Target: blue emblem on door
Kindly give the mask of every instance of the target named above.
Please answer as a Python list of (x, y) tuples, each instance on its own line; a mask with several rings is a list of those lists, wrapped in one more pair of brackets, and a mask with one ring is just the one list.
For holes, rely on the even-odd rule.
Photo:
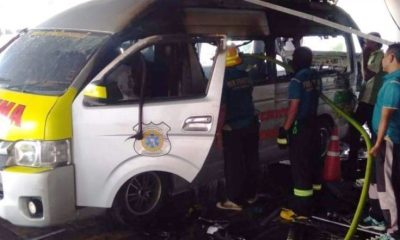
[[(171, 149), (171, 144), (167, 134), (170, 130), (170, 127), (163, 122), (158, 124), (155, 124), (151, 122), (148, 124), (143, 124), (143, 139), (139, 140), (135, 140), (134, 144), (134, 148), (136, 152), (140, 155), (153, 156), (161, 156), (169, 153)], [(138, 131), (138, 124), (134, 128), (135, 131)]]

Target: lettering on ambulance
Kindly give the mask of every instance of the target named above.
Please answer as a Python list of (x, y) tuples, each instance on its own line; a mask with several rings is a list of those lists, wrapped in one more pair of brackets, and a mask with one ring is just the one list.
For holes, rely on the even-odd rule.
[(227, 82), (227, 86), (230, 88), (243, 88), (249, 86), (247, 85), (251, 85), (252, 81), (251, 79), (245, 78), (240, 78), (242, 79), (237, 79), (231, 80)]
[[(281, 108), (283, 109), (269, 110), (271, 111), (262, 112), (259, 114), (259, 118), (261, 122), (265, 122), (270, 120), (284, 118), (287, 114), (288, 108)], [(278, 129), (267, 129), (265, 130), (261, 129), (260, 132), (260, 140), (262, 141), (267, 139), (276, 138), (278, 135)]]
[(26, 106), (25, 105), (17, 104), (13, 102), (10, 102), (6, 100), (0, 99), (0, 115), (2, 115), (10, 119), (11, 123), (19, 127), (21, 126), (21, 122), (22, 116), (24, 112)]
[(288, 108), (284, 108), (282, 109), (272, 110), (264, 112), (262, 112), (259, 114), (259, 118), (261, 122), (267, 121), (272, 119), (276, 119), (284, 117), (287, 115)]
[[(262, 112), (259, 113), (259, 119), (261, 122), (265, 122), (269, 120), (278, 119), (285, 117), (286, 117), (288, 109), (289, 108), (283, 108), (281, 109), (273, 110)], [(276, 138), (278, 135), (278, 128), (274, 129), (265, 129), (267, 130), (260, 129), (259, 138), (260, 136), (260, 141), (262, 141), (267, 139)], [(223, 123), (222, 123), (221, 119), (225, 119), (224, 118), (223, 114), (226, 112), (222, 111), (221, 111), (217, 129), (216, 136), (216, 145), (218, 149), (222, 149), (222, 127)]]
[(260, 139), (261, 141), (272, 138), (276, 138), (278, 135), (278, 129), (268, 129), (266, 130), (261, 130), (260, 133)]

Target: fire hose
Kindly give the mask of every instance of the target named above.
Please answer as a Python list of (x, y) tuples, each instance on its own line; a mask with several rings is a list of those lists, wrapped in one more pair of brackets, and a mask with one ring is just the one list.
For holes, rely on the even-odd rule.
[[(367, 155), (367, 160), (363, 187), (360, 196), (358, 204), (353, 218), (349, 229), (346, 234), (345, 240), (350, 240), (354, 234), (357, 228), (367, 198), (370, 179), (372, 166), (372, 158), (370, 154)], [(368, 134), (361, 125), (344, 111), (340, 108), (330, 99), (322, 93), (320, 93), (320, 98), (332, 108), (336, 113), (342, 117), (352, 126), (359, 131), (364, 140), (366, 144), (368, 154), (372, 146), (371, 140)], [(259, 59), (264, 59), (268, 61), (271, 61), (282, 66), (289, 72), (293, 71), (291, 68), (287, 67), (288, 65), (278, 60), (269, 57), (258, 55), (255, 56), (249, 55), (246, 56), (258, 58)]]
[[(367, 155), (367, 160), (363, 187), (360, 196), (358, 204), (353, 218), (349, 229), (346, 234), (345, 240), (350, 240), (354, 234), (357, 228), (367, 197), (372, 166), (372, 158), (370, 154)], [(350, 124), (360, 132), (366, 144), (367, 148), (367, 153), (372, 148), (370, 137), (360, 124), (352, 118), (346, 113), (335, 105), (336, 104), (325, 95), (321, 93), (320, 98), (325, 102), (335, 111), (341, 116)]]

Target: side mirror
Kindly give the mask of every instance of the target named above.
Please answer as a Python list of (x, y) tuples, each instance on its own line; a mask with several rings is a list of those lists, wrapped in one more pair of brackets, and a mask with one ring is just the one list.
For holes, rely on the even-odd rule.
[(83, 101), (84, 105), (91, 106), (104, 105), (108, 103), (112, 103), (122, 99), (122, 94), (119, 89), (116, 83), (112, 82), (106, 85), (101, 81), (94, 81), (85, 87), (83, 91), (84, 96), (84, 100)]

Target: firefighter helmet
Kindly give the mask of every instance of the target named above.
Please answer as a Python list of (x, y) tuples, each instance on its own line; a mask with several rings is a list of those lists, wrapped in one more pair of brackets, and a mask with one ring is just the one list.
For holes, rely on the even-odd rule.
[(228, 46), (226, 52), (226, 67), (230, 67), (235, 66), (241, 64), (242, 60), (239, 55), (239, 54), (238, 50), (236, 46)]

